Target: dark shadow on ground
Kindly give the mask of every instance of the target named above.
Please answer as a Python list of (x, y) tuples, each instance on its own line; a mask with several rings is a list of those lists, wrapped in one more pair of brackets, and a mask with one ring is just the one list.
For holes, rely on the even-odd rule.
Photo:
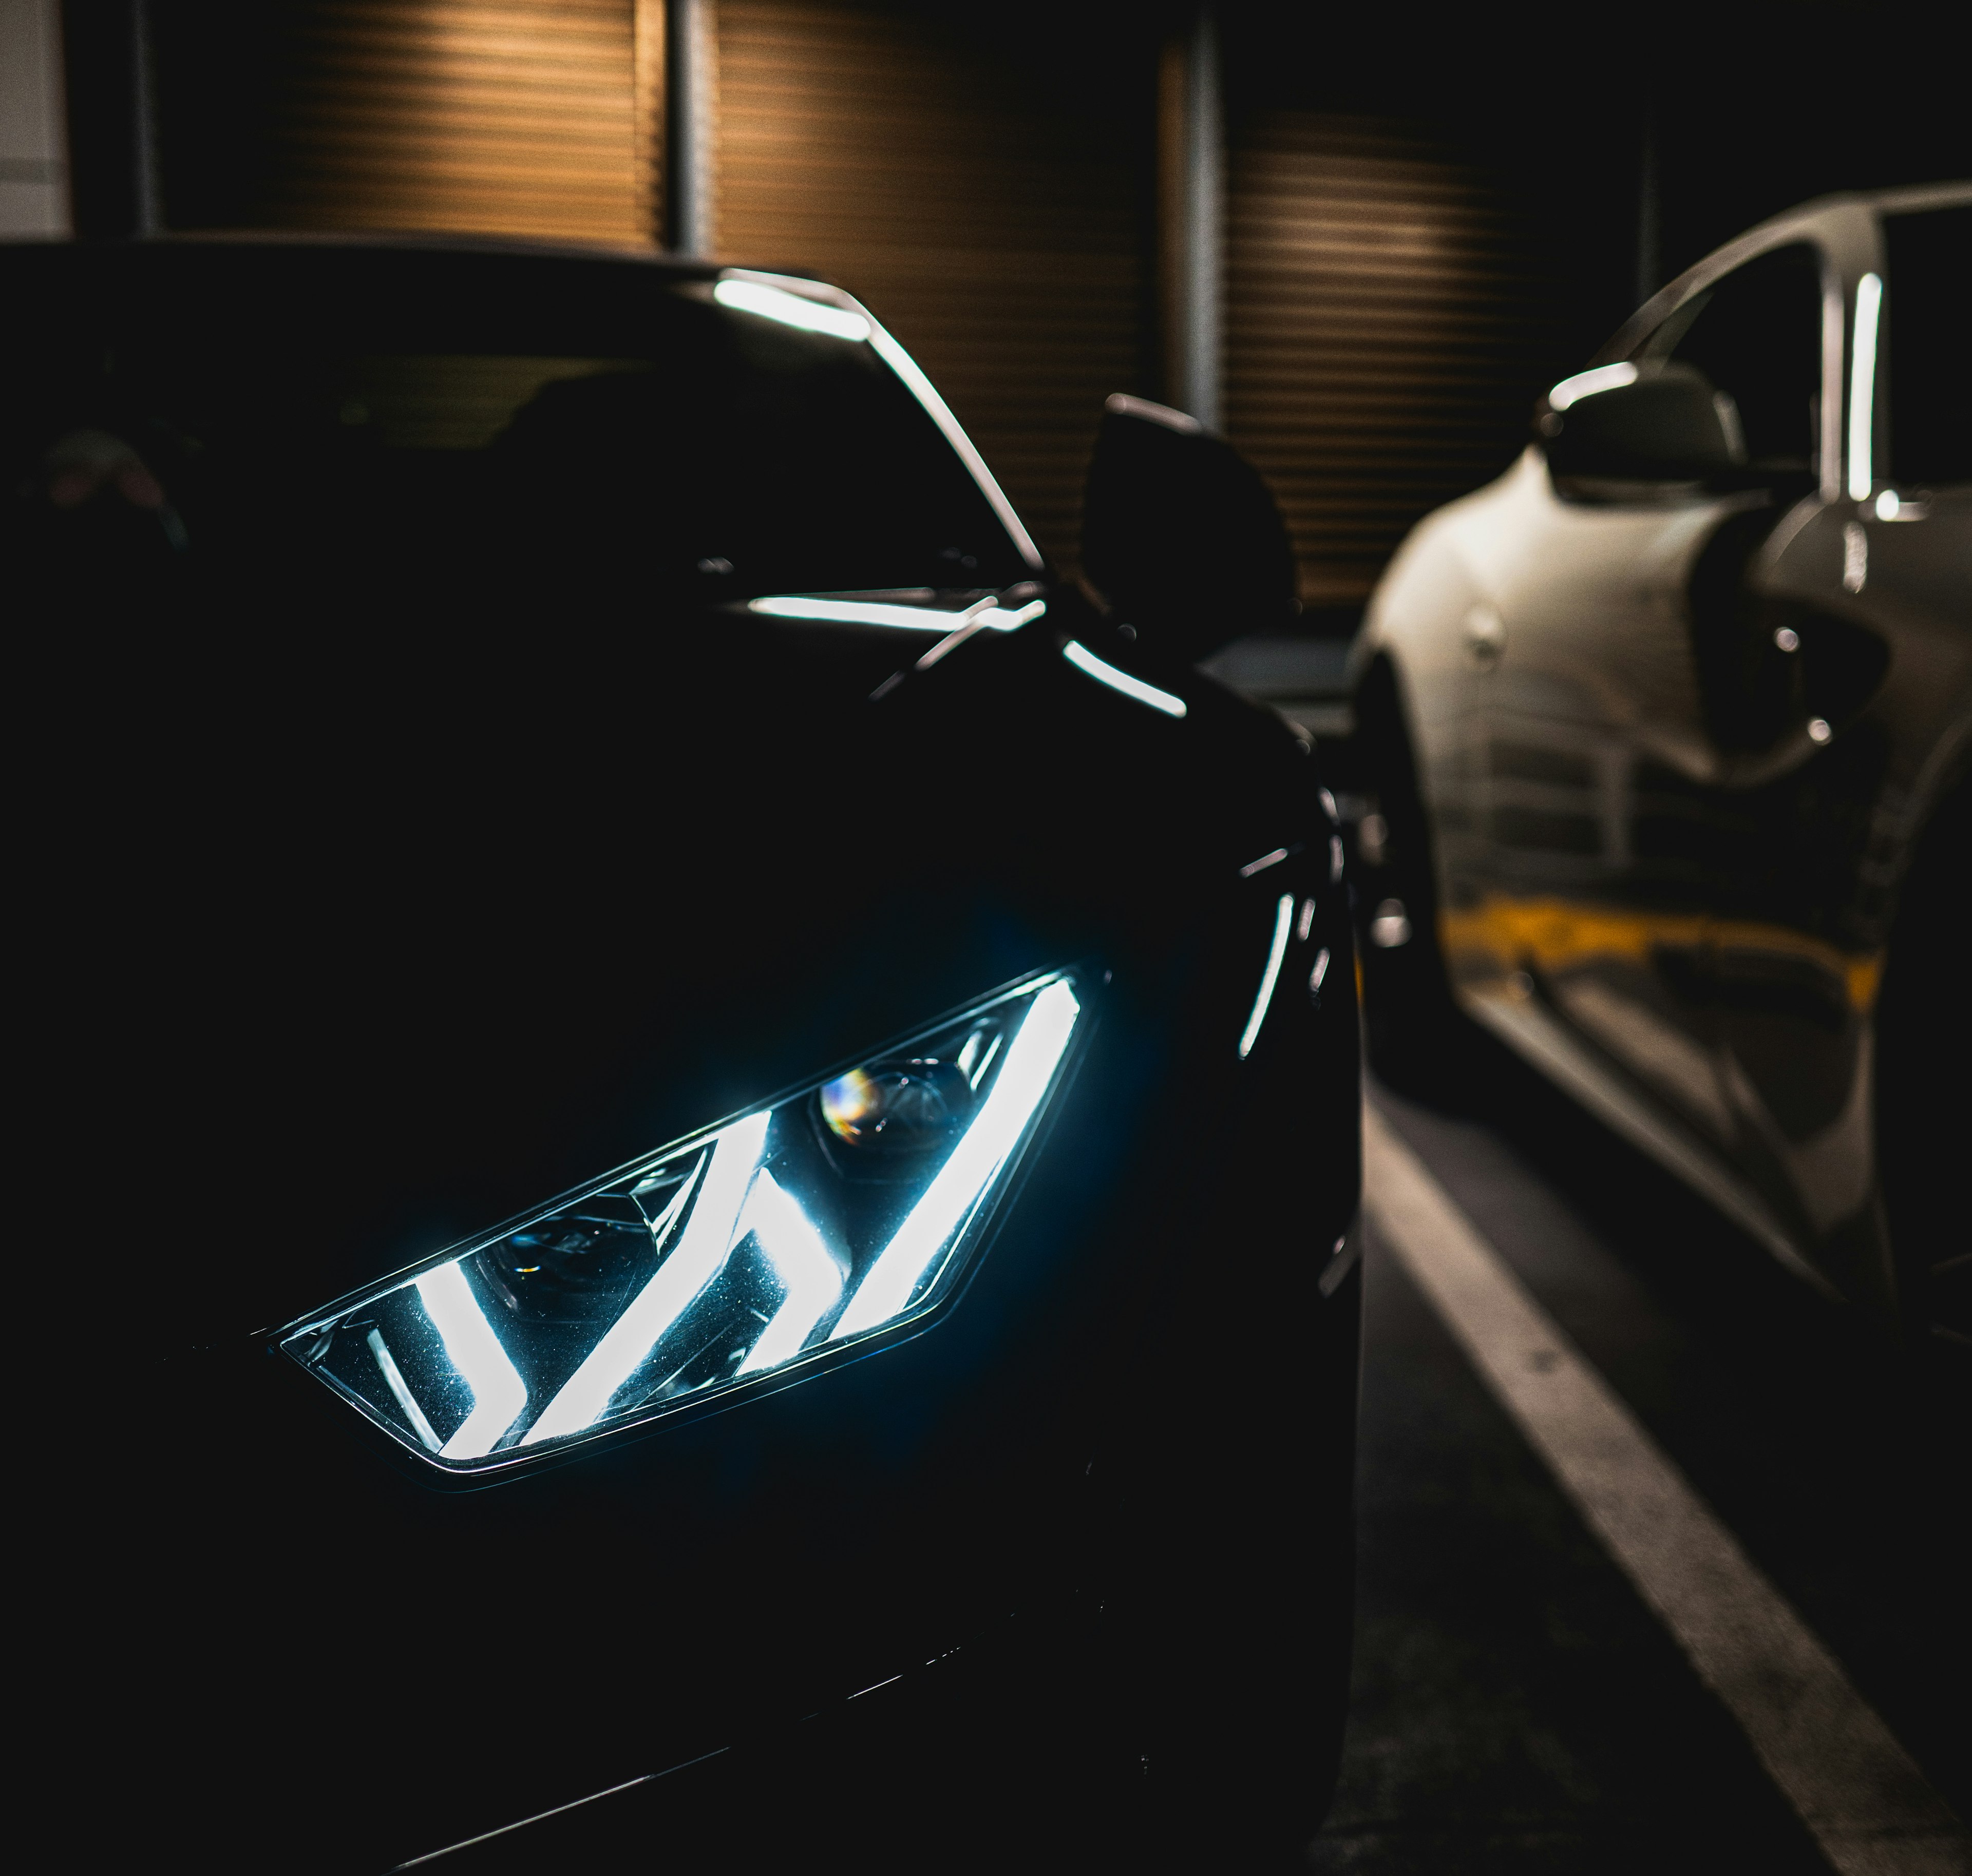
[[(1592, 1539), (1399, 1268), (1371, 1248), (1366, 1294), (1358, 1657), (1343, 1778), (1313, 1866), (1327, 1871), (1791, 1870), (1826, 1867), (1731, 1722)], [(1814, 1627), (1961, 1815), (1972, 1800), (1972, 1737), (1957, 1691), (1964, 1688), (1971, 1482), (1929, 1395), (1909, 1385), (1907, 1363), (1849, 1311), (1832, 1307), (1489, 1038), (1476, 1037), (1458, 1088), (1427, 1102), (1373, 1090), (1385, 1113)]]

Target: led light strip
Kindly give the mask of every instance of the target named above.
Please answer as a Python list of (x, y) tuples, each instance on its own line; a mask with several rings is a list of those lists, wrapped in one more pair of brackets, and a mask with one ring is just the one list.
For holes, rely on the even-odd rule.
[(611, 1401), (670, 1329), (697, 1298), (720, 1268), (731, 1246), (738, 1218), (764, 1145), (770, 1116), (763, 1111), (738, 1121), (719, 1136), (703, 1178), (703, 1186), (678, 1245), (557, 1393), (520, 1443), (526, 1447), (584, 1430), (606, 1413)]
[(785, 1287), (785, 1301), (736, 1372), (742, 1375), (778, 1365), (798, 1353), (815, 1328), (841, 1297), (844, 1274), (816, 1228), (796, 1202), (765, 1170), (756, 1179), (735, 1235), (737, 1239), (753, 1233)]
[(438, 1331), (452, 1363), (474, 1396), (474, 1408), (439, 1451), (441, 1459), (478, 1459), (489, 1452), (524, 1411), (527, 1398), (526, 1385), (483, 1313), (459, 1261), (439, 1265), (415, 1281), (425, 1310)]
[(1056, 980), (1036, 996), (979, 1114), (864, 1277), (830, 1335), (832, 1342), (874, 1328), (906, 1309), (936, 1258), (997, 1173), (1044, 1098), (1066, 1049), (1081, 1007), (1068, 983)]

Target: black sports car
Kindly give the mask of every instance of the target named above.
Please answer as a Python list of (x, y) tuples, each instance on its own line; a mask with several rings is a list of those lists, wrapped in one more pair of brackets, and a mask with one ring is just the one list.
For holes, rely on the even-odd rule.
[(1337, 825), (1306, 739), (1193, 670), (1206, 651), (1291, 605), (1285, 537), (1256, 477), (1177, 413), (1113, 400), (1089, 488), (1086, 589), (1055, 576), (923, 374), (854, 299), (811, 280), (571, 250), (191, 240), (3, 252), (5, 530), (24, 813), (23, 1122), (48, 1199), (16, 1320), (93, 1325), (24, 1339), (20, 1369), (66, 1408), (51, 1466), (52, 1769), (106, 1796), (87, 1830), (109, 1864), (171, 1846), (204, 1868), (380, 1869), (442, 1852), (446, 1868), (778, 1867), (795, 1857), (944, 1868), (1164, 1847), (1259, 1867), (1311, 1832), (1333, 1772), (1346, 1676), (1357, 1320), (1358, 1104), (1354, 973)]
[(1445, 1054), (1457, 1010), (1474, 1016), (1720, 1207), (1799, 1274), (1908, 1330), (1943, 1363), (1972, 1351), (1972, 1268), (1957, 1183), (1966, 1114), (1959, 1064), (1972, 1037), (1964, 951), (1972, 811), (1972, 374), (1964, 343), (1972, 186), (1958, 184), (1825, 198), (1754, 228), (1663, 289), (1588, 364), (1543, 399), (1531, 445), (1504, 477), (1421, 523), (1384, 576), (1357, 646), (1366, 1007), (1380, 1062), (1401, 1075)]

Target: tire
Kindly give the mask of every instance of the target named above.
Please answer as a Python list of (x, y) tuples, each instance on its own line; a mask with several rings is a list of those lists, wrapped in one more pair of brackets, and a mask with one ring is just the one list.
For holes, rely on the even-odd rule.
[(1457, 1004), (1440, 943), (1437, 879), (1432, 829), (1415, 764), (1399, 678), (1388, 659), (1379, 659), (1364, 676), (1356, 696), (1356, 759), (1365, 803), (1356, 831), (1356, 888), (1366, 1038), (1370, 1062), (1383, 1080), (1403, 1091), (1443, 1097), (1460, 1085), (1473, 1039), (1469, 1024)]

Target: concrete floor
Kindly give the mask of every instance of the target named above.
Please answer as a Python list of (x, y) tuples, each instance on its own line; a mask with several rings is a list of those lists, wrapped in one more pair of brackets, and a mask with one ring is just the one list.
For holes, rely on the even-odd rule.
[[(1313, 1861), (1324, 1871), (1825, 1871), (1828, 1865), (1735, 1724), (1598, 1543), (1392, 1256), (1375, 1254), (1367, 1268), (1357, 1662), (1350, 1731), (1337, 1799)], [(1963, 1421), (1910, 1382), (1908, 1365), (1496, 1046), (1481, 1042), (1469, 1085), (1449, 1108), (1372, 1090), (1385, 1117), (1603, 1375), (1836, 1657), (1961, 1818), (1972, 1817), (1972, 1626), (1964, 1587), (1972, 1577), (1972, 1483)]]

